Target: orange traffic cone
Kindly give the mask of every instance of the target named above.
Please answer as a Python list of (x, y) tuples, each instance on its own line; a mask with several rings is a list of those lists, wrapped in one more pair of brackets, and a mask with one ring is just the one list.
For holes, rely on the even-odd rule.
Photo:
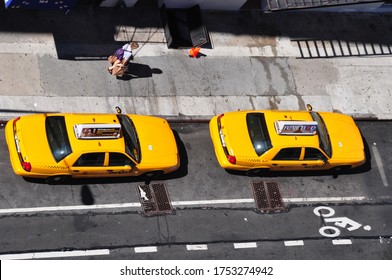
[(195, 58), (197, 58), (199, 54), (200, 50), (200, 48), (198, 47), (194, 48), (196, 47), (192, 47), (189, 51), (189, 56)]

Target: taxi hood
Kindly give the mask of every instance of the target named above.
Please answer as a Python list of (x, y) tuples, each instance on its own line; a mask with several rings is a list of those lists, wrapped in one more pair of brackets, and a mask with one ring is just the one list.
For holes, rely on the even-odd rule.
[(364, 146), (361, 134), (352, 117), (346, 115), (334, 113), (320, 113), (327, 127), (330, 138), (332, 149), (332, 158), (337, 160), (342, 159), (364, 159)]
[(149, 116), (132, 115), (131, 118), (136, 128), (140, 144), (141, 154), (141, 164), (149, 164), (177, 164), (178, 160), (178, 151), (174, 135), (167, 121), (163, 119)]

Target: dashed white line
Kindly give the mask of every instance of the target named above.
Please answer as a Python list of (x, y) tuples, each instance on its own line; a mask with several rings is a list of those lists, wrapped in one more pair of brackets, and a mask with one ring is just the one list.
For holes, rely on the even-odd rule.
[(0, 255), (0, 260), (12, 260), (33, 259), (41, 259), (54, 258), (73, 257), (77, 257), (82, 256), (80, 257), (99, 255), (109, 255), (110, 253), (111, 252), (107, 249), (102, 249), (98, 250), (84, 250), (68, 251), (64, 251), (42, 252), (32, 253), (12, 254), (8, 254)]
[(204, 244), (199, 244), (195, 245), (186, 245), (186, 247), (188, 251), (197, 250), (208, 250), (208, 246)]
[(134, 249), (135, 253), (148, 253), (157, 252), (157, 247), (155, 246), (149, 246), (145, 247), (135, 247)]
[(381, 157), (380, 156), (378, 149), (376, 145), (376, 143), (374, 143), (372, 147), (373, 154), (379, 171), (381, 177), (384, 185), (386, 187), (390, 186), (388, 184)]
[(294, 240), (290, 241), (284, 241), (285, 246), (303, 246), (304, 244), (303, 240)]
[(255, 248), (257, 248), (257, 246), (256, 242), (249, 242), (245, 243), (234, 243), (234, 248), (237, 249)]
[(333, 239), (332, 242), (333, 245), (351, 245), (352, 243), (353, 242), (349, 239)]

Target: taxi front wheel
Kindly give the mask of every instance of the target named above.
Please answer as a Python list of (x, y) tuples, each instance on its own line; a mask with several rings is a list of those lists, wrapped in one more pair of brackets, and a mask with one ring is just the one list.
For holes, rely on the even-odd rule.
[(162, 171), (153, 171), (145, 173), (145, 177), (149, 180), (158, 180), (156, 179), (160, 178), (163, 173)]
[(71, 177), (66, 175), (59, 175), (57, 176), (53, 176), (46, 178), (45, 182), (48, 184), (54, 185), (61, 184), (65, 183), (70, 180)]
[(351, 166), (347, 165), (342, 165), (344, 166), (338, 166), (332, 169), (333, 178), (335, 178), (335, 180), (338, 176), (339, 175), (344, 173), (350, 169), (351, 169)]

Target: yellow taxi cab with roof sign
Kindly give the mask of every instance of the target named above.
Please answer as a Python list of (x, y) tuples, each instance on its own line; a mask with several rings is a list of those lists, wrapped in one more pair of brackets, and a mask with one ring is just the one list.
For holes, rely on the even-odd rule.
[(314, 112), (309, 104), (308, 111), (252, 110), (229, 112), (213, 117), (209, 123), (210, 133), (217, 159), (222, 168), (229, 170), (247, 171), (251, 173), (259, 173), (263, 171), (320, 170), (332, 169), (339, 171), (360, 166), (365, 162), (364, 144), (359, 130), (351, 116), (329, 112)]
[(45, 178), (47, 183), (59, 183), (69, 178), (93, 177), (138, 176), (144, 174), (151, 178), (156, 178), (158, 175), (175, 171), (179, 166), (179, 155), (174, 135), (167, 121), (161, 118), (130, 114), (87, 114), (65, 113), (63, 114), (41, 114), (22, 116), (7, 122), (5, 129), (6, 139), (13, 169), (16, 174), (24, 177)]

